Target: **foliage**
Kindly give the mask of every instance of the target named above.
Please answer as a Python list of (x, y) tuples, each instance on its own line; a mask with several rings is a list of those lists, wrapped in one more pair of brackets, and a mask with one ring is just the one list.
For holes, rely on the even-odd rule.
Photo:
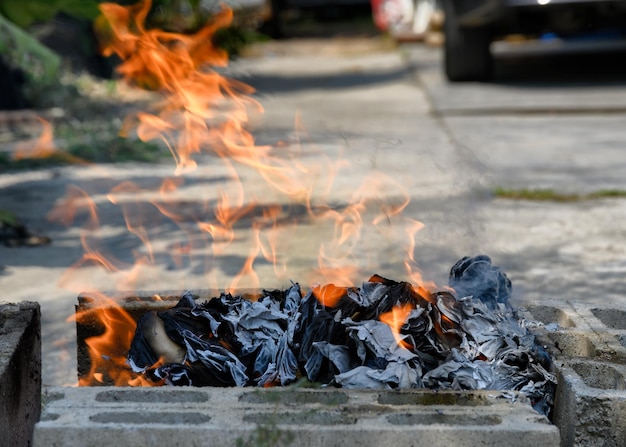
[[(205, 2), (198, 0), (152, 0), (152, 6), (147, 18), (146, 25), (148, 29), (160, 29), (177, 33), (194, 33), (211, 21), (212, 17), (221, 11), (224, 4), (216, 0), (212, 2)], [(254, 30), (255, 25), (246, 21), (246, 14), (239, 15), (239, 10), (236, 19), (229, 27), (219, 29), (213, 37), (213, 42), (216, 46), (225, 50), (232, 56), (240, 55), (243, 48), (252, 43), (268, 39)]]
[(97, 0), (3, 0), (0, 4), (0, 13), (20, 27), (25, 28), (36, 22), (45, 22), (51, 20), (59, 13), (63, 13), (75, 17), (89, 20), (93, 20), (99, 13)]
[(156, 144), (116, 136), (112, 138), (103, 138), (87, 142), (76, 142), (68, 145), (67, 151), (55, 151), (46, 157), (13, 159), (8, 153), (0, 152), (0, 173), (4, 171), (28, 169), (83, 163), (109, 163), (134, 161), (143, 162), (156, 162), (170, 155), (169, 151)]
[(242, 26), (235, 25), (217, 31), (213, 38), (213, 41), (216, 46), (228, 52), (230, 57), (239, 56), (246, 47), (253, 43), (267, 41), (269, 37), (253, 30)]
[(111, 139), (102, 141), (92, 141), (88, 143), (75, 143), (69, 147), (68, 152), (71, 156), (91, 162), (104, 162), (102, 163), (117, 162), (137, 161), (146, 162), (154, 162), (162, 159), (165, 155), (169, 155), (169, 151), (162, 149), (158, 144), (144, 142), (140, 140), (128, 139), (117, 136)]
[(4, 210), (0, 209), (0, 227), (5, 226), (13, 227), (18, 225), (19, 221), (16, 215), (6, 210)]
[(149, 28), (157, 28), (172, 32), (184, 33), (197, 31), (201, 26), (205, 24), (210, 17), (212, 12), (218, 11), (208, 11), (202, 5), (200, 0), (153, 0), (153, 4), (147, 19), (147, 24)]
[(33, 37), (23, 30), (16, 26), (0, 14), (0, 54), (2, 54), (9, 66), (19, 68), (29, 75), (31, 79), (47, 84), (53, 81), (60, 65), (61, 61), (58, 55), (40, 43)]

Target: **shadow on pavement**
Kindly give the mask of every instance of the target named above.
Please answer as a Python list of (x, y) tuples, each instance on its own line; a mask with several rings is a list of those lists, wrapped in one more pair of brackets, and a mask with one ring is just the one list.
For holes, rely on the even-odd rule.
[(333, 73), (328, 75), (308, 76), (295, 76), (267, 75), (255, 74), (245, 80), (250, 84), (254, 86), (258, 93), (285, 93), (303, 90), (315, 90), (320, 89), (329, 90), (339, 90), (349, 88), (353, 88), (392, 82), (407, 79), (412, 73), (412, 68), (408, 67), (399, 67), (388, 70), (377, 72), (348, 72), (340, 74)]
[(626, 58), (626, 51), (599, 51), (591, 53), (538, 55), (515, 56), (507, 55), (496, 59), (495, 83), (510, 84), (518, 87), (547, 88), (553, 89), (561, 87), (610, 85), (617, 86), (626, 85), (626, 66), (623, 62)]

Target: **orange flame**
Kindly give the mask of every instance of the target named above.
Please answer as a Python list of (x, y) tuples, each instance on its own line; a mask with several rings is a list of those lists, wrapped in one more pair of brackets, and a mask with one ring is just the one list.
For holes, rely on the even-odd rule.
[(28, 158), (47, 158), (57, 152), (57, 148), (54, 142), (52, 125), (48, 121), (38, 116), (38, 119), (42, 126), (42, 130), (40, 135), (37, 139), (20, 143), (16, 145), (16, 149), (13, 156), (16, 160)]
[(406, 342), (400, 333), (400, 330), (406, 321), (409, 314), (416, 307), (408, 303), (401, 305), (395, 306), (388, 312), (380, 315), (380, 321), (388, 325), (390, 328), (398, 345), (403, 348), (408, 349), (412, 349), (411, 345)]
[[(424, 224), (400, 217), (410, 199), (398, 182), (380, 173), (363, 181), (346, 204), (329, 205), (335, 179), (349, 164), (342, 158), (332, 161), (320, 156), (321, 163), (303, 162), (299, 148), (286, 145), (258, 146), (246, 128), (250, 109), (261, 113), (262, 108), (250, 95), (255, 91), (250, 86), (222, 76), (210, 68), (227, 66), (227, 52), (212, 46), (212, 37), (216, 30), (229, 24), (233, 13), (225, 9), (196, 33), (185, 34), (147, 28), (146, 22), (152, 1), (146, 0), (131, 7), (105, 2), (99, 6), (102, 14), (96, 21), (104, 56), (117, 54), (123, 61), (117, 70), (130, 83), (157, 91), (162, 95), (162, 101), (126, 120), (121, 133), (135, 132), (141, 140), (159, 140), (168, 147), (176, 163), (175, 178), (166, 178), (155, 192), (126, 181), (111, 189), (105, 199), (121, 209), (129, 232), (139, 239), (145, 252), (133, 253), (136, 261), (132, 266), (107, 256), (97, 239), (99, 224), (96, 201), (77, 188), (69, 189), (67, 198), (57, 205), (49, 217), (69, 224), (79, 215), (88, 215), (82, 239), (86, 254), (74, 267), (94, 264), (121, 276), (121, 287), (130, 288), (143, 266), (155, 262), (155, 245), (150, 237), (150, 222), (157, 218), (167, 218), (188, 236), (184, 242), (174, 241), (168, 249), (176, 265), (183, 265), (184, 256), (191, 256), (199, 241), (208, 257), (228, 256), (230, 247), (239, 242), (235, 231), (242, 219), (249, 220), (244, 226), (251, 231), (251, 244), (237, 275), (227, 286), (231, 292), (243, 285), (258, 287), (260, 282), (255, 262), (264, 259), (272, 265), (277, 278), (286, 278), (288, 262), (283, 252), (287, 244), (282, 220), (292, 204), (305, 209), (304, 216), (286, 217), (289, 225), (308, 219), (307, 224), (330, 227), (330, 236), (314, 243), (318, 251), (318, 265), (312, 283), (326, 284), (313, 288), (314, 295), (324, 306), (335, 307), (359, 272), (358, 267), (369, 259), (379, 264), (375, 253), (362, 253), (363, 226), (369, 224), (382, 232), (384, 227), (395, 233), (408, 232), (409, 246), (406, 263), (407, 271), (422, 297), (431, 286), (422, 281), (414, 262), (415, 235)], [(104, 308), (98, 318), (104, 318), (105, 334), (89, 342), (92, 350), (92, 376), (105, 373), (96, 369), (110, 364), (111, 360), (101, 361), (101, 356), (129, 346), (134, 328), (132, 319), (112, 302), (103, 300)], [(184, 185), (183, 175), (197, 168), (200, 152), (216, 156), (223, 165), (218, 190), (206, 194), (205, 202), (191, 212), (182, 210), (177, 191)], [(411, 308), (403, 306), (380, 318), (391, 326), (399, 346), (406, 346), (399, 331)], [(255, 187), (253, 191), (244, 189), (242, 178)], [(72, 274), (63, 277), (65, 285), (73, 282)], [(217, 275), (210, 287), (221, 288)], [(399, 197), (391, 204), (388, 196)], [(120, 362), (117, 369), (125, 370)]]
[(88, 164), (88, 162), (59, 149), (56, 145), (54, 139), (54, 134), (52, 126), (50, 122), (38, 116), (37, 118), (42, 127), (40, 134), (37, 138), (30, 140), (21, 142), (16, 144), (13, 156), (14, 160), (45, 158), (49, 158), (54, 156), (57, 160), (73, 164)]
[(346, 294), (346, 287), (338, 287), (333, 284), (326, 284), (324, 285), (319, 285), (313, 288), (312, 292), (318, 301), (323, 305), (329, 307), (335, 307), (338, 303), (341, 298)]
[(93, 304), (93, 309), (77, 312), (76, 317), (77, 322), (86, 326), (102, 326), (102, 335), (91, 337), (85, 340), (90, 353), (91, 364), (89, 372), (82, 372), (79, 378), (79, 386), (89, 386), (97, 384), (111, 384), (119, 386), (143, 386), (155, 384), (132, 371), (126, 363), (126, 356), (136, 328), (136, 321), (113, 300), (101, 294), (95, 294), (97, 300)]
[[(171, 151), (177, 165), (177, 174), (196, 167), (196, 162), (191, 158), (193, 154), (206, 150), (250, 163), (269, 148), (254, 147), (252, 137), (243, 128), (242, 124), (247, 121), (247, 107), (252, 106), (261, 109), (257, 102), (246, 96), (253, 92), (252, 88), (240, 82), (225, 78), (214, 71), (208, 70), (208, 66), (227, 66), (228, 57), (227, 52), (212, 45), (212, 36), (219, 29), (229, 25), (232, 19), (232, 11), (227, 9), (214, 16), (211, 22), (197, 32), (190, 35), (146, 28), (145, 23), (152, 1), (147, 0), (136, 5), (127, 7), (109, 3), (99, 5), (103, 15), (96, 21), (96, 28), (100, 30), (102, 51), (105, 56), (116, 54), (124, 60), (117, 70), (125, 79), (154, 90), (162, 90), (166, 95), (164, 101), (156, 107), (156, 114), (140, 113), (135, 117), (138, 123), (137, 134), (142, 140), (161, 139)], [(131, 127), (132, 122), (127, 122), (125, 132)]]
[(227, 26), (232, 21), (232, 11), (227, 9), (222, 13), (215, 16), (212, 22), (193, 35), (187, 35), (159, 30), (146, 30), (145, 22), (152, 5), (151, 0), (146, 0), (131, 6), (123, 6), (112, 3), (100, 4), (101, 17), (96, 20), (96, 26), (102, 37), (102, 52), (105, 57), (115, 53), (124, 61), (117, 70), (128, 80), (141, 83), (155, 89), (162, 88), (175, 90), (178, 84), (198, 74), (198, 70), (205, 62), (215, 66), (226, 66), (228, 58), (226, 52), (213, 46), (210, 39), (217, 29)]

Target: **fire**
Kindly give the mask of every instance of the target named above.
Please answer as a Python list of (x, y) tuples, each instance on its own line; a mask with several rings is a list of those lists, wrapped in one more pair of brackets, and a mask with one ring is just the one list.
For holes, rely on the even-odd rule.
[(42, 126), (41, 132), (38, 138), (34, 140), (21, 143), (17, 145), (14, 155), (14, 159), (35, 158), (45, 158), (49, 157), (57, 152), (57, 148), (54, 142), (53, 129), (50, 122), (38, 116), (38, 119)]
[(212, 37), (217, 30), (230, 24), (233, 12), (228, 9), (214, 16), (212, 21), (194, 34), (182, 34), (153, 29), (146, 29), (145, 23), (152, 1), (147, 1), (126, 7), (109, 3), (100, 5), (102, 15), (95, 24), (101, 35), (102, 53), (106, 56), (117, 54), (123, 61), (117, 71), (128, 81), (143, 87), (164, 92), (164, 100), (155, 106), (155, 113), (142, 112), (125, 124), (124, 132), (128, 133), (132, 126), (137, 125), (137, 135), (143, 140), (160, 139), (168, 146), (176, 162), (178, 174), (198, 166), (192, 155), (205, 150), (251, 163), (269, 148), (255, 147), (252, 138), (242, 126), (247, 119), (247, 107), (261, 107), (249, 97), (254, 89), (244, 84), (224, 77), (207, 67), (225, 67), (228, 61), (227, 52), (212, 45)]
[(390, 328), (398, 345), (406, 349), (411, 349), (411, 345), (405, 341), (400, 332), (401, 327), (404, 325), (408, 316), (415, 306), (407, 303), (403, 305), (394, 306), (391, 311), (380, 315), (380, 321), (388, 325)]
[[(320, 162), (302, 162), (299, 145), (258, 146), (247, 129), (250, 111), (262, 112), (262, 106), (250, 96), (255, 92), (252, 87), (219, 74), (211, 67), (225, 67), (229, 61), (226, 52), (213, 46), (212, 35), (232, 21), (233, 12), (225, 9), (197, 32), (186, 34), (147, 28), (146, 21), (152, 2), (147, 0), (131, 6), (104, 3), (100, 5), (102, 14), (96, 21), (104, 56), (116, 54), (123, 60), (117, 71), (129, 83), (160, 92), (163, 100), (125, 120), (122, 135), (135, 135), (142, 140), (159, 140), (169, 148), (175, 163), (174, 176), (164, 179), (158, 190), (149, 190), (127, 181), (113, 188), (97, 202), (80, 188), (71, 188), (66, 199), (53, 210), (50, 217), (68, 224), (78, 215), (88, 215), (82, 239), (86, 254), (74, 267), (96, 265), (115, 275), (120, 289), (133, 288), (135, 279), (145, 266), (158, 262), (150, 229), (155, 219), (161, 219), (177, 228), (185, 235), (183, 241), (173, 240), (167, 251), (175, 265), (183, 265), (185, 260), (200, 251), (205, 261), (209, 288), (235, 290), (244, 286), (258, 287), (262, 285), (255, 266), (263, 260), (272, 265), (275, 278), (288, 279), (288, 229), (297, 224), (331, 227), (330, 234), (321, 233), (322, 239), (314, 243), (318, 251), (318, 266), (310, 283), (323, 284), (314, 288), (314, 294), (324, 306), (334, 307), (359, 275), (359, 267), (380, 265), (372, 247), (363, 254), (363, 227), (370, 224), (381, 234), (408, 234), (407, 271), (419, 294), (426, 297), (433, 286), (422, 281), (414, 262), (415, 236), (424, 224), (401, 216), (409, 201), (408, 195), (398, 182), (378, 172), (363, 181), (346, 203), (336, 204), (331, 200), (335, 179), (350, 167), (343, 157), (332, 160), (319, 156)], [(92, 312), (104, 323), (104, 333), (89, 342), (92, 360), (91, 378), (116, 369), (115, 383), (141, 384), (128, 375), (122, 348), (128, 349), (134, 330), (134, 320), (110, 300), (103, 299), (101, 308)], [(141, 241), (142, 250), (134, 250), (135, 263), (131, 265), (110, 257), (98, 241), (98, 202), (117, 206), (123, 214), (128, 231)], [(185, 186), (187, 175), (202, 168), (200, 155), (207, 155), (223, 178), (213, 192), (200, 191), (205, 197), (204, 204), (189, 210), (183, 207), (184, 197), (178, 192)], [(237, 233), (238, 224), (251, 232), (249, 248), (236, 276), (227, 283), (211, 267), (216, 259), (229, 255), (234, 244), (241, 243)], [(410, 306), (401, 306), (380, 318), (391, 327), (399, 345), (406, 347), (399, 330), (410, 311)], [(65, 284), (74, 284), (73, 272), (62, 278)], [(304, 213), (289, 214), (293, 209), (305, 209)], [(400, 197), (391, 203), (387, 196)], [(91, 314), (77, 318), (93, 318)]]
[(140, 375), (133, 373), (126, 363), (126, 358), (130, 344), (134, 335), (136, 324), (135, 320), (112, 299), (102, 294), (95, 294), (96, 298), (92, 310), (84, 311), (76, 315), (76, 321), (84, 326), (99, 326), (103, 335), (88, 338), (85, 342), (90, 351), (91, 365), (90, 371), (79, 371), (79, 386), (89, 386), (97, 384), (111, 384), (119, 386), (127, 385), (132, 386), (155, 385)]
[(71, 164), (88, 164), (87, 162), (59, 149), (55, 143), (54, 138), (54, 133), (53, 128), (50, 122), (41, 117), (36, 117), (41, 125), (41, 131), (38, 137), (33, 139), (16, 144), (15, 149), (12, 156), (14, 160), (45, 158), (55, 157), (58, 161), (64, 161)]
[(117, 69), (127, 80), (142, 84), (154, 89), (163, 88), (175, 90), (178, 84), (200, 74), (198, 70), (202, 65), (225, 66), (228, 60), (227, 53), (211, 44), (211, 38), (217, 30), (230, 24), (232, 17), (232, 11), (228, 9), (215, 16), (212, 22), (193, 35), (146, 29), (145, 22), (151, 7), (151, 1), (148, 0), (126, 7), (111, 3), (100, 4), (101, 15), (95, 24), (99, 28), (104, 44), (102, 51), (103, 55), (109, 56), (116, 52), (124, 62)]
[(319, 302), (325, 306), (331, 307), (335, 307), (341, 298), (345, 295), (346, 291), (345, 287), (338, 287), (333, 284), (327, 284), (323, 285), (319, 285), (313, 288), (313, 293)]

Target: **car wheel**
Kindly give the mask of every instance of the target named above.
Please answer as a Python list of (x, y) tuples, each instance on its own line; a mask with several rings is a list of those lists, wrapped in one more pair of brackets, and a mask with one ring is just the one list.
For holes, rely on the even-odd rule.
[(488, 27), (464, 28), (460, 26), (458, 19), (453, 11), (449, 0), (444, 0), (445, 16), (444, 22), (445, 46), (444, 60), (446, 77), (451, 81), (484, 81), (492, 78), (493, 62), (490, 52), (491, 34)]

